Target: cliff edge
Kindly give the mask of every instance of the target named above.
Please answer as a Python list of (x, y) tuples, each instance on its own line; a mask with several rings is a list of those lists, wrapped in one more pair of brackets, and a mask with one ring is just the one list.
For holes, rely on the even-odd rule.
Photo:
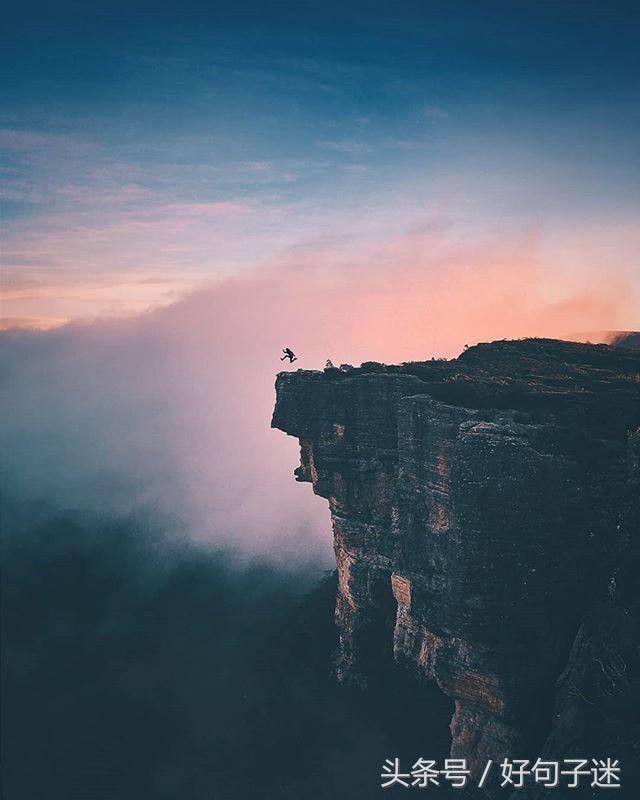
[(637, 715), (629, 710), (639, 698), (638, 599), (640, 360), (637, 350), (541, 339), (484, 343), (466, 350), (457, 359), (388, 365), (367, 362), (360, 367), (280, 373), (276, 382), (277, 400), (271, 425), (300, 439), (301, 459), (295, 475), (330, 503), (339, 583), (335, 610), (340, 639), (336, 671), (339, 681), (365, 685), (391, 648), (395, 659), (438, 685), (456, 703), (451, 725), (453, 756), (466, 758), (476, 775), (488, 758), (554, 756), (637, 757)]

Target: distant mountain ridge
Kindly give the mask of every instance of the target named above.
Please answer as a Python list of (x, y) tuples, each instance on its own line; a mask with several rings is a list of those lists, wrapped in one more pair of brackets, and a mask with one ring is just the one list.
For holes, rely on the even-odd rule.
[(566, 341), (570, 341), (588, 343), (602, 343), (609, 344), (616, 347), (625, 347), (635, 349), (640, 349), (640, 332), (631, 330), (621, 331), (606, 330), (600, 331), (580, 332), (563, 337)]

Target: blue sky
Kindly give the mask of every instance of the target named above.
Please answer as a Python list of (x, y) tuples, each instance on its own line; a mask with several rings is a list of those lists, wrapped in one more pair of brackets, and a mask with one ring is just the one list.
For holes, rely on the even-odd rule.
[(575, 283), (600, 270), (637, 278), (639, 188), (638, 4), (574, 2), (216, 3), (23, 4), (9, 11), (3, 70), (8, 78), (0, 126), (3, 158), (6, 316), (44, 326), (78, 317), (134, 311), (171, 300), (203, 282), (263, 267), (303, 249), (332, 245), (353, 252), (435, 224), (453, 241), (482, 241), (489, 237), (534, 237), (543, 268), (566, 270)]

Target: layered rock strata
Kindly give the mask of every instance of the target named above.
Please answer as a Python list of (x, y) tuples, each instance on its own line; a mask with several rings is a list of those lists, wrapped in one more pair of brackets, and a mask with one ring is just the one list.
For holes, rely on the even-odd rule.
[(569, 751), (586, 729), (567, 684), (578, 691), (604, 635), (593, 628), (627, 622), (624, 635), (637, 643), (631, 603), (633, 576), (624, 578), (624, 597), (616, 596), (622, 568), (637, 561), (637, 477), (633, 434), (640, 424), (640, 358), (632, 349), (535, 339), (476, 345), (452, 361), (429, 361), (389, 366), (369, 362), (361, 367), (281, 373), (276, 382), (277, 399), (272, 425), (299, 439), (302, 459), (295, 476), (329, 501), (339, 582), (335, 613), (340, 636), (336, 673), (340, 681), (366, 685), (389, 653), (427, 680), (433, 680), (456, 704), (451, 726), (453, 756), (466, 758), (476, 774), (488, 758), (521, 757), (546, 751)]

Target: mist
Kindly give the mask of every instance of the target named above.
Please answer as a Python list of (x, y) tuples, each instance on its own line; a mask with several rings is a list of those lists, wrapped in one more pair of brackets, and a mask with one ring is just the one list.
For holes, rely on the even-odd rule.
[[(576, 293), (567, 275), (542, 263), (532, 239), (453, 243), (437, 225), (361, 251), (342, 241), (303, 246), (252, 273), (215, 283), (170, 306), (129, 317), (77, 322), (49, 331), (7, 331), (2, 337), (4, 399), (3, 484), (8, 498), (71, 509), (123, 515), (142, 512), (170, 522), (176, 534), (209, 544), (237, 557), (327, 567), (332, 561), (329, 515), (324, 502), (291, 478), (299, 456), (297, 442), (270, 428), (275, 376), (280, 369), (323, 368), (326, 359), (357, 364), (364, 360), (398, 361), (456, 356), (465, 345), (484, 340), (531, 335), (561, 336), (572, 331), (615, 328), (633, 300), (624, 279), (590, 280)], [(291, 368), (279, 361), (282, 347), (291, 346), (300, 357)]]
[[(337, 643), (333, 616), (335, 577), (329, 574), (309, 593), (309, 575), (258, 564), (240, 566), (223, 554), (175, 539), (174, 534), (145, 517), (114, 518), (89, 513), (44, 514), (38, 523), (31, 509), (12, 509), (13, 533), (2, 540), (2, 693), (3, 789), (8, 798), (67, 800), (152, 800), (180, 798), (187, 800), (246, 800), (250, 798), (367, 798), (380, 794), (379, 767), (390, 752), (412, 756), (418, 744), (435, 757), (444, 757), (450, 744), (447, 726), (453, 704), (433, 687), (418, 687), (394, 674), (365, 693), (339, 688), (331, 674), (332, 653)], [(429, 725), (416, 710), (416, 703), (429, 710)]]
[[(454, 246), (440, 230), (424, 230), (362, 253), (343, 242), (302, 247), (254, 272), (215, 283), (169, 306), (130, 317), (75, 322), (47, 332), (12, 330), (2, 334), (3, 426), (3, 748), (7, 796), (121, 800), (152, 798), (370, 798), (379, 794), (379, 767), (386, 757), (446, 756), (452, 705), (433, 685), (419, 687), (387, 665), (384, 680), (363, 694), (338, 687), (330, 672), (337, 639), (334, 620), (335, 576), (322, 574), (333, 564), (329, 515), (325, 502), (293, 480), (299, 443), (270, 428), (275, 376), (279, 369), (322, 368), (327, 358), (337, 364), (450, 357), (477, 340), (614, 328), (625, 315), (630, 295), (623, 281), (594, 282), (590, 289), (573, 294), (558, 273), (541, 267), (530, 240)], [(282, 347), (291, 346), (300, 358), (291, 367), (279, 361)]]

